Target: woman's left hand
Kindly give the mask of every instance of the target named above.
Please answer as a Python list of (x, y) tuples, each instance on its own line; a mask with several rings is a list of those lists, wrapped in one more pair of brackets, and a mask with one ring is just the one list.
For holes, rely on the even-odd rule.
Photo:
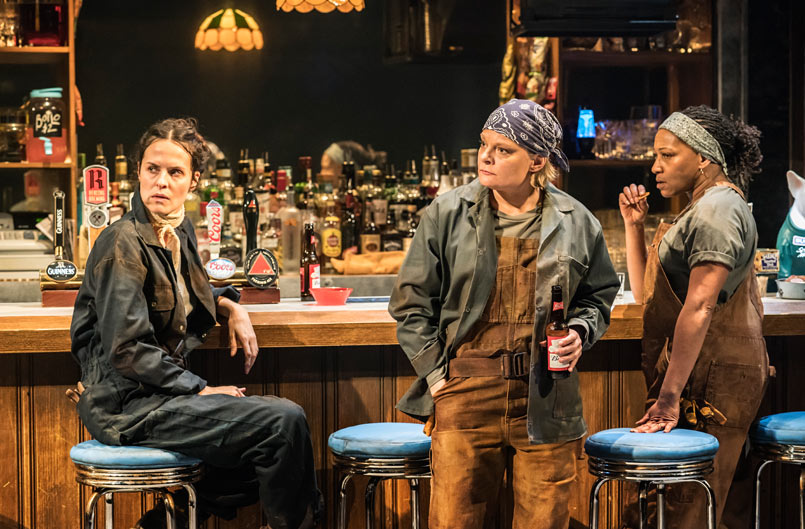
[[(556, 351), (559, 355), (559, 360), (565, 364), (570, 364), (568, 371), (571, 372), (573, 371), (582, 354), (582, 350), (583, 344), (580, 335), (574, 329), (570, 329), (568, 336), (555, 342), (559, 347)], [(541, 345), (545, 346), (547, 342), (543, 341)]]
[(218, 308), (227, 318), (227, 326), (229, 335), (230, 351), (230, 356), (234, 357), (239, 346), (243, 348), (245, 360), (244, 367), (244, 371), (247, 375), (257, 359), (259, 349), (257, 343), (256, 336), (248, 313), (244, 307), (222, 296), (219, 297)]
[(631, 429), (632, 432), (643, 433), (653, 433), (661, 430), (667, 433), (677, 426), (679, 418), (679, 398), (674, 399), (659, 399), (652, 405), (643, 417), (637, 422), (637, 426)]

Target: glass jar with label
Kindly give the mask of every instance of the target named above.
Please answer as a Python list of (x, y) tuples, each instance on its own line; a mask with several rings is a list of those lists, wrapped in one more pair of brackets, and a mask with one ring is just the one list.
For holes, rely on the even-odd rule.
[(62, 88), (48, 88), (31, 91), (29, 100), (26, 106), (26, 158), (29, 163), (55, 163), (64, 162), (67, 157), (67, 133), (68, 125), (66, 121), (67, 115), (66, 109), (62, 96)]

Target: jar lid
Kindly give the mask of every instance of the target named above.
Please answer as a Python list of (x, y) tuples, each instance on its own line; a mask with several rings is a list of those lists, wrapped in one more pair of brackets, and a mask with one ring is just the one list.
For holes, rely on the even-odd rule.
[(33, 98), (62, 98), (63, 89), (60, 87), (54, 87), (50, 88), (36, 89), (30, 92), (30, 97)]

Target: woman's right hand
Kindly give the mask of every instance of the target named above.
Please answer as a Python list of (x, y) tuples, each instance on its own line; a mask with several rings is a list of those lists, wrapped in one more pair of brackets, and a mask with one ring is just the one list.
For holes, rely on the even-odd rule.
[(228, 395), (236, 397), (244, 397), (246, 389), (245, 387), (227, 386), (207, 386), (199, 392), (198, 395), (212, 395), (217, 394)]
[(633, 184), (623, 188), (623, 192), (619, 194), (619, 204), (620, 212), (626, 225), (642, 225), (645, 221), (648, 211), (648, 203), (646, 198), (638, 199), (638, 196), (645, 193), (647, 189), (642, 185), (637, 185)]

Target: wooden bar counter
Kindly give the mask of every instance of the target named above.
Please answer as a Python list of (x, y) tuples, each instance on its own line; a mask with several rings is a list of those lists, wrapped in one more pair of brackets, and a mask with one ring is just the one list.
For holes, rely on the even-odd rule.
[[(334, 528), (337, 485), (327, 448), (327, 438), (334, 430), (362, 422), (410, 421), (393, 407), (416, 377), (397, 343), (395, 323), (387, 313), (385, 303), (354, 303), (334, 308), (287, 300), (277, 305), (248, 305), (262, 353), (249, 376), (242, 374), (242, 353), (230, 359), (226, 333), (216, 326), (203, 348), (191, 357), (191, 368), (213, 384), (236, 384), (247, 387), (247, 394), (274, 394), (294, 400), (305, 408), (312, 432), (320, 486), (328, 507), (322, 527)], [(89, 437), (64, 393), (81, 375), (69, 353), (71, 309), (42, 308), (35, 304), (0, 304), (0, 423), (3, 433), (0, 448), (0, 528), (42, 529), (80, 527), (80, 514), (87, 494), (74, 482), (74, 472), (68, 454), (71, 446)], [(639, 368), (642, 306), (616, 303), (610, 328), (602, 341), (584, 355), (579, 366), (585, 416), (591, 432), (631, 424), (643, 414), (644, 382)], [(764, 297), (766, 316), (764, 326), (770, 358), (779, 375), (772, 379), (760, 414), (805, 409), (805, 392), (800, 388), (805, 377), (805, 302)], [(764, 516), (767, 527), (794, 527), (798, 518), (797, 472), (777, 467), (764, 477)], [(408, 527), (410, 522), (406, 484), (386, 483), (377, 494), (375, 515), (377, 528)], [(587, 472), (583, 454), (579, 454), (578, 490), (572, 501), (572, 527), (586, 527), (589, 489), (593, 479)], [(115, 527), (130, 528), (151, 500), (131, 494), (116, 498)], [(620, 485), (607, 485), (602, 497), (601, 527), (616, 527), (621, 514)], [(259, 507), (242, 509), (235, 521), (209, 520), (205, 528), (257, 528), (261, 524)], [(356, 479), (350, 487), (349, 528), (363, 528), (363, 481)], [(510, 516), (511, 497), (501, 500), (501, 520)], [(422, 507), (423, 520), (427, 518), (427, 484)]]

